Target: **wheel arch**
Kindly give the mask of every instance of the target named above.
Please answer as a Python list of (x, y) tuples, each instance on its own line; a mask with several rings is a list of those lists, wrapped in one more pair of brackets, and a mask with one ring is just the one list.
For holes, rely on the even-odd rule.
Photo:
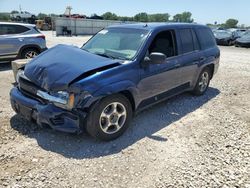
[(27, 44), (29, 45), (25, 45), (20, 48), (18, 55), (18, 57), (22, 57), (21, 56), (24, 51), (24, 50), (29, 49), (36, 49), (40, 54), (42, 50), (38, 45), (32, 44)]
[(134, 83), (128, 80), (124, 80), (126, 81), (122, 81), (115, 83), (110, 84), (103, 87), (96, 92), (94, 93), (96, 94), (92, 95), (100, 100), (105, 97), (112, 95), (118, 94), (122, 95), (128, 99), (130, 103), (133, 110), (134, 112), (136, 109), (137, 104), (136, 101), (138, 93)]
[(208, 68), (209, 68), (209, 69), (211, 72), (211, 78), (209, 79), (212, 79), (214, 75), (214, 70), (215, 66), (212, 62), (212, 64), (210, 64), (204, 67), (203, 69)]

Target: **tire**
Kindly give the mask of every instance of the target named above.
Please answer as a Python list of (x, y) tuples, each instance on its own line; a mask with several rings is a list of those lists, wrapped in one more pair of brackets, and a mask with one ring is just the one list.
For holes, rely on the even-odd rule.
[(132, 118), (132, 109), (131, 105), (129, 101), (125, 96), (118, 94), (114, 95), (112, 95), (105, 98), (91, 107), (86, 123), (86, 131), (93, 137), (99, 140), (108, 141), (113, 140), (117, 138), (123, 134), (128, 127), (130, 122)]
[(39, 51), (37, 49), (33, 48), (28, 48), (24, 50), (23, 50), (21, 54), (21, 58), (24, 59), (30, 59), (36, 57), (38, 54), (39, 56)]
[(207, 67), (208, 68), (204, 68), (200, 74), (195, 87), (193, 91), (191, 92), (195, 95), (199, 96), (204, 94), (207, 90), (209, 86), (211, 78), (211, 70)]

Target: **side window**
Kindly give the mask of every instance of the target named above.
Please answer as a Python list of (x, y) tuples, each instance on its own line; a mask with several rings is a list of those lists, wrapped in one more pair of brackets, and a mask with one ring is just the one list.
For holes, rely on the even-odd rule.
[(200, 50), (200, 46), (199, 42), (197, 38), (197, 36), (193, 29), (192, 30), (193, 43), (194, 45), (194, 50)]
[(0, 26), (0, 35), (14, 34), (18, 34), (23, 33), (29, 30), (28, 28), (23, 26), (17, 25), (6, 25), (8, 24), (4, 25), (5, 24), (1, 25)]
[(4, 25), (0, 24), (0, 35), (4, 35), (7, 34), (7, 29)]
[(198, 38), (200, 42), (201, 47), (202, 49), (206, 49), (216, 46), (216, 42), (213, 34), (211, 30), (206, 28), (199, 28), (201, 29), (196, 29), (196, 31)]
[(24, 26), (18, 25), (14, 25), (16, 26), (12, 25), (15, 27), (15, 34), (18, 34), (23, 33), (29, 30), (30, 29)]
[(183, 54), (186, 53), (194, 51), (195, 47), (194, 49), (193, 39), (192, 30), (190, 29), (180, 29), (179, 31), (181, 40), (182, 42), (182, 52)]
[(176, 55), (176, 44), (175, 35), (174, 31), (170, 30), (166, 31), (164, 31), (160, 33), (155, 37), (148, 50), (149, 54), (153, 52), (157, 52), (165, 54), (167, 57), (171, 57)]

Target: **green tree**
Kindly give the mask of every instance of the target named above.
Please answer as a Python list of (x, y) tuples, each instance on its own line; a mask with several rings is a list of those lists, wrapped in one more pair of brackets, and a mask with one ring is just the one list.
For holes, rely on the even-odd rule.
[(0, 13), (0, 21), (9, 21), (10, 20), (10, 16), (9, 13)]
[(192, 19), (192, 13), (188, 12), (182, 12), (184, 13), (174, 15), (173, 17), (173, 21), (176, 22), (182, 22), (191, 23), (195, 20)]
[(116, 14), (109, 12), (107, 12), (102, 15), (102, 16), (104, 20), (118, 20), (118, 16)]
[(225, 24), (225, 27), (228, 28), (237, 28), (238, 20), (234, 19), (230, 18), (232, 19), (228, 19)]
[(139, 13), (134, 16), (134, 20), (138, 22), (148, 22), (149, 18), (148, 19), (148, 14), (144, 12), (143, 13)]
[(38, 19), (42, 20), (49, 15), (46, 14), (44, 13), (39, 13), (37, 17)]
[(163, 14), (154, 14), (148, 15), (148, 20), (151, 22), (165, 22), (169, 21), (170, 15), (167, 13)]

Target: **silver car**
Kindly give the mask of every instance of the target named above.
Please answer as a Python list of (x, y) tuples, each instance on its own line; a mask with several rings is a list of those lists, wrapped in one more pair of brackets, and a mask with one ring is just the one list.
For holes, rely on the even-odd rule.
[(36, 56), (40, 53), (47, 49), (46, 44), (45, 36), (37, 30), (36, 26), (35, 25), (19, 23), (0, 22), (0, 62), (3, 61), (10, 61), (16, 59), (32, 58)]

